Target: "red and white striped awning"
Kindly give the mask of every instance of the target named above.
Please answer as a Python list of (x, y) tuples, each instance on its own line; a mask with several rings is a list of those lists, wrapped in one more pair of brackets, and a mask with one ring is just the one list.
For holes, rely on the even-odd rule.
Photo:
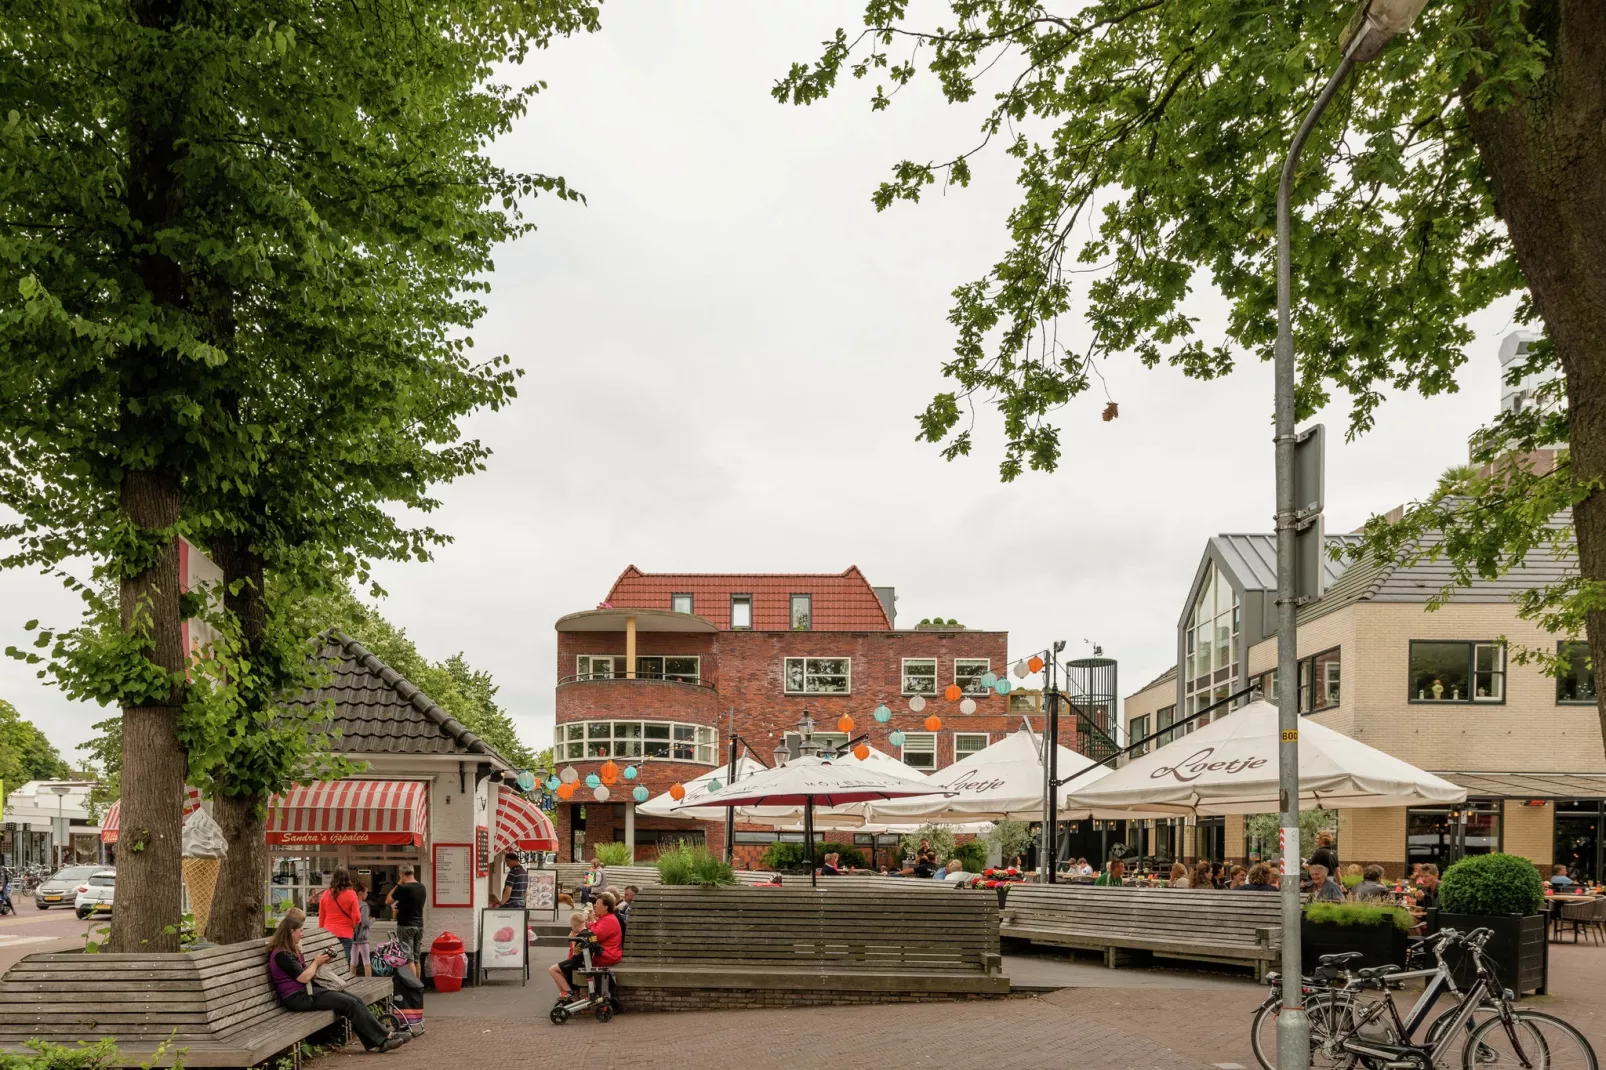
[(513, 792), (503, 790), (499, 792), (496, 813), (496, 828), (493, 850), (498, 853), (513, 849), (529, 851), (554, 851), (558, 850), (556, 830), (547, 815), (533, 802)]
[[(102, 818), (100, 836), (103, 843), (112, 844), (118, 843), (120, 819), (120, 799), (112, 803)], [(201, 807), (200, 792), (196, 789), (187, 786), (183, 814), (184, 819)]]
[(296, 787), (271, 801), (265, 834), (268, 845), (320, 845), (353, 844), (422, 846), (428, 826), (428, 784), (420, 781), (350, 779)]

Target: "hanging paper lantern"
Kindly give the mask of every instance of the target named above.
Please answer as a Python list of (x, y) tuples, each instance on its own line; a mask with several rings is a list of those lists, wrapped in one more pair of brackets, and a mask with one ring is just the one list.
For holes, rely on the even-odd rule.
[(873, 716), (876, 721), (884, 724), (890, 721), (892, 714), (891, 710), (883, 703), (874, 710)]
[(534, 774), (527, 770), (522, 770), (517, 776), (515, 782), (518, 788), (522, 791), (527, 793), (533, 790), (536, 784), (536, 778)]
[(963, 714), (972, 714), (976, 712), (977, 704), (973, 698), (966, 697), (960, 704), (960, 709)]
[(624, 767), (623, 775), (626, 780), (635, 780), (639, 775), (639, 771), (634, 765)]
[(963, 689), (956, 684), (951, 684), (944, 689), (944, 698), (950, 702), (957, 702), (963, 697)]
[(1013, 687), (1007, 679), (999, 679), (995, 687), (996, 692), (1001, 695), (1008, 695)]
[(1045, 665), (1042, 657), (1033, 655), (1027, 662), (1028, 669), (1034, 673), (1041, 671)]
[(620, 768), (611, 759), (603, 763), (599, 771), (606, 782), (609, 777), (617, 777)]
[(1019, 679), (1023, 679), (1028, 675), (1029, 671), (1025, 659), (1017, 662), (1013, 668), (1014, 675)]
[(925, 708), (926, 702), (923, 697), (918, 695), (911, 697), (908, 701), (908, 707), (912, 712), (919, 713)]
[(924, 726), (928, 732), (936, 732), (940, 730), (941, 726), (941, 721), (939, 717), (934, 714), (927, 717), (924, 721)]
[(860, 743), (854, 747), (852, 752), (855, 758), (861, 761), (866, 761), (871, 751), (867, 745)]
[(594, 790), (594, 796), (598, 802), (606, 802), (611, 793), (608, 787), (604, 786), (597, 786)]
[(979, 678), (979, 681), (982, 686), (991, 689), (996, 683), (998, 678), (996, 674), (988, 671)]
[(683, 800), (686, 794), (684, 786), (680, 783), (676, 783), (670, 787), (669, 792), (671, 798), (677, 802)]
[(571, 766), (566, 766), (560, 774), (560, 778), (563, 783), (572, 783), (578, 781), (578, 772)]
[(905, 739), (905, 734), (900, 730), (893, 730), (889, 735), (889, 742), (892, 746), (899, 747), (903, 746)]
[(847, 734), (852, 734), (855, 724), (851, 716), (844, 714), (837, 722), (837, 731)]
[(560, 782), (560, 786), (555, 790), (559, 798), (566, 801), (572, 798), (576, 790), (576, 782)]
[(593, 773), (587, 775), (585, 779), (586, 786), (593, 789), (597, 788), (601, 783), (601, 779), (597, 774)]
[(638, 785), (632, 790), (632, 797), (636, 803), (643, 803), (648, 800), (649, 794), (648, 789), (644, 786)]
[(548, 791), (555, 792), (561, 787), (563, 783), (555, 774), (547, 778), (545, 785)]

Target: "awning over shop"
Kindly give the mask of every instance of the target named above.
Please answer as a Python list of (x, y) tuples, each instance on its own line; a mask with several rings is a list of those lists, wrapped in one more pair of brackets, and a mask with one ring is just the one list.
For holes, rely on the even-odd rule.
[(294, 788), (270, 802), (266, 840), (271, 845), (422, 845), (428, 826), (428, 784), (419, 781), (350, 779)]
[(558, 847), (556, 831), (549, 818), (535, 803), (518, 794), (503, 790), (499, 792), (496, 813), (496, 827), (493, 850), (498, 853), (515, 849), (527, 851), (556, 851)]
[(1469, 795), (1524, 799), (1606, 798), (1606, 772), (1594, 773), (1495, 773), (1447, 771), (1435, 774), (1465, 788)]
[[(118, 843), (120, 819), (120, 800), (112, 803), (102, 819), (100, 837), (104, 844), (113, 844)], [(187, 818), (202, 805), (198, 789), (187, 787), (182, 817)]]

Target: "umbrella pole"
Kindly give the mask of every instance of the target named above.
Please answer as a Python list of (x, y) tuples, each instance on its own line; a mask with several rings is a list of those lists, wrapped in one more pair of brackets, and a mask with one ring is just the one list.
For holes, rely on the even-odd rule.
[(817, 887), (817, 872), (814, 858), (813, 835), (813, 810), (814, 800), (813, 796), (806, 796), (804, 811), (805, 863), (809, 870), (811, 881), (811, 888)]

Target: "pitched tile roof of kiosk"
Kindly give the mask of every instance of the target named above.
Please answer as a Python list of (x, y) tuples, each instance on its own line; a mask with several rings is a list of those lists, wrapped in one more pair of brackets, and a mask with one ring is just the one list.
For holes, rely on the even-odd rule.
[(730, 600), (732, 594), (751, 594), (754, 631), (790, 631), (790, 595), (809, 594), (811, 598), (812, 631), (883, 631), (892, 628), (880, 601), (865, 576), (853, 565), (840, 574), (755, 574), (645, 573), (630, 564), (617, 579), (605, 601), (613, 607), (670, 609), (672, 594), (692, 594), (694, 612), (724, 630), (730, 630)]
[(486, 755), (505, 768), (513, 768), (505, 758), (406, 679), (351, 637), (337, 631), (327, 634), (321, 659), (333, 675), (327, 684), (304, 697), (304, 705), (332, 700), (334, 708), (329, 728), (341, 731), (336, 747), (348, 754), (395, 754)]

